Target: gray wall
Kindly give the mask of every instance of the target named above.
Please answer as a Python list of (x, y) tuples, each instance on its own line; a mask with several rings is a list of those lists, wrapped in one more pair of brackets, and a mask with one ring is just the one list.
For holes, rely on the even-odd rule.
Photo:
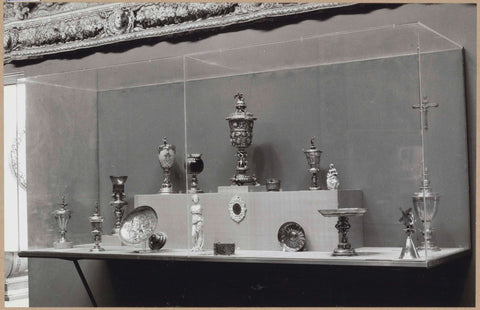
[[(369, 27), (420, 21), (458, 43), (464, 47), (464, 60), (468, 129), (469, 153), (470, 158), (469, 175), (472, 185), (475, 179), (475, 159), (476, 71), (476, 7), (472, 5), (432, 5), (411, 4), (407, 5), (365, 8), (359, 11), (348, 10), (334, 10), (330, 13), (320, 13), (310, 14), (303, 18), (289, 20), (277, 25), (262, 22), (251, 29), (236, 27), (222, 33), (195, 35), (183, 39), (152, 43), (148, 46), (138, 42), (127, 45), (133, 48), (125, 49), (103, 48), (97, 53), (74, 53), (70, 56), (42, 61), (21, 62), (5, 65), (5, 73), (23, 71), (27, 76), (94, 67), (101, 65), (117, 64), (153, 58), (165, 57), (212, 49), (240, 47), (240, 46), (282, 41), (301, 37)], [(30, 259), (32, 306), (49, 305), (54, 306), (50, 293), (52, 288), (43, 284), (45, 278), (52, 278), (51, 273), (44, 273), (46, 262)], [(469, 271), (467, 275), (463, 297), (458, 302), (463, 305), (472, 305), (474, 301), (474, 260), (472, 257)], [(56, 301), (56, 305), (85, 305), (85, 296), (78, 294), (68, 296), (64, 295)], [(471, 199), (472, 227), (474, 227), (475, 210), (474, 205), (474, 191), (470, 191)], [(63, 279), (69, 282), (78, 280), (72, 273), (71, 278), (62, 273)], [(101, 295), (108, 288), (100, 286), (97, 294)], [(93, 274), (88, 280), (96, 282)], [(30, 230), (32, 234), (41, 233)], [(104, 275), (98, 273), (101, 279)], [(58, 276), (54, 281), (59, 281)]]
[(27, 175), (28, 181), (27, 192), (29, 247), (52, 247), (54, 241), (58, 239), (58, 226), (54, 219), (52, 212), (57, 209), (63, 194), (68, 204), (67, 208), (72, 211), (72, 217), (68, 225), (67, 237), (76, 243), (91, 241), (90, 233), (91, 228), (88, 219), (98, 198), (97, 125), (97, 92), (60, 86), (41, 84), (32, 81), (25, 84), (26, 92), (26, 119)]

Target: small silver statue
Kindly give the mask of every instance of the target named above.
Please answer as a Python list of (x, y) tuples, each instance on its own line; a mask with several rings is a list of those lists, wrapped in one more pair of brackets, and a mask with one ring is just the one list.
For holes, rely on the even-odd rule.
[(330, 190), (337, 190), (340, 184), (339, 180), (338, 175), (337, 169), (335, 168), (333, 163), (330, 163), (329, 168), (327, 175), (326, 181), (327, 187)]
[(65, 196), (62, 196), (62, 202), (59, 204), (60, 208), (54, 211), (55, 219), (59, 227), (60, 231), (60, 238), (57, 242), (56, 240), (53, 245), (55, 249), (59, 249), (72, 248), (73, 244), (66, 237), (67, 230), (67, 225), (71, 217), (71, 211), (65, 208), (69, 205), (65, 201)]
[(98, 252), (105, 251), (105, 249), (101, 247), (102, 235), (101, 237), (102, 231), (102, 226), (104, 219), (104, 217), (100, 215), (99, 210), (99, 206), (98, 201), (95, 206), (95, 208), (94, 212), (89, 218), (89, 220), (92, 226), (92, 229), (91, 234), (93, 235), (94, 239), (94, 244), (92, 248), (91, 247), (90, 252)]
[(163, 179), (162, 186), (158, 193), (163, 194), (168, 194), (173, 193), (172, 185), (170, 179), (170, 170), (173, 166), (175, 161), (175, 146), (167, 143), (167, 138), (163, 136), (163, 145), (158, 146), (158, 158), (161, 166), (163, 170)]
[(199, 203), (199, 198), (197, 194), (192, 195), (192, 200), (194, 204), (190, 208), (192, 216), (192, 234), (193, 244), (192, 251), (203, 251), (204, 241), (203, 225), (204, 219), (202, 213), (202, 207)]
[(403, 246), (399, 259), (415, 259), (419, 258), (419, 255), (411, 237), (411, 235), (415, 232), (414, 227), (414, 216), (412, 212), (412, 207), (404, 211), (400, 208), (401, 213), (402, 211), (402, 217), (398, 220), (405, 226), (404, 231), (406, 232), (407, 236), (406, 242), (404, 248)]

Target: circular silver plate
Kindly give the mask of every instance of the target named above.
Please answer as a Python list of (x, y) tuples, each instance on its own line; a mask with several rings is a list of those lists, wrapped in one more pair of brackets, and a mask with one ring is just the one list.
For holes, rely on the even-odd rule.
[(278, 241), (283, 245), (284, 250), (293, 252), (300, 251), (304, 248), (306, 241), (305, 233), (302, 227), (298, 223), (294, 222), (287, 222), (282, 224), (278, 232)]
[(149, 206), (141, 206), (134, 209), (122, 220), (119, 231), (119, 237), (121, 241), (125, 244), (130, 245), (135, 245), (145, 241), (153, 234), (157, 224), (158, 218), (156, 213), (154, 209)]

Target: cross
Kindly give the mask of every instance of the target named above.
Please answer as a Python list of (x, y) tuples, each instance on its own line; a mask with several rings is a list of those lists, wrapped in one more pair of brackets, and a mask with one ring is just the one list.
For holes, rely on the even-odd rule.
[(417, 105), (413, 105), (412, 108), (417, 109), (419, 109), (422, 114), (423, 114), (423, 127), (426, 131), (428, 128), (427, 113), (429, 108), (433, 107), (437, 107), (440, 105), (437, 103), (433, 103), (428, 101), (427, 96), (424, 96), (422, 100), (421, 104)]

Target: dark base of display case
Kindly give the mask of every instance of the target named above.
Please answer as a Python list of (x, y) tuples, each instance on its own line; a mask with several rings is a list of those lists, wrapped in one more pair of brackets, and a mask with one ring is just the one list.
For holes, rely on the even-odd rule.
[(381, 306), (457, 306), (463, 291), (461, 284), (465, 276), (467, 259), (463, 258), (432, 269), (404, 269), (381, 267), (362, 267), (253, 264), (171, 262), (147, 262), (140, 264), (135, 261), (111, 261), (107, 264), (114, 292), (119, 293), (107, 299), (115, 299), (114, 304), (104, 303), (104, 296), (96, 296), (99, 306), (154, 307), (170, 307), (174, 306), (189, 307), (284, 307)]

